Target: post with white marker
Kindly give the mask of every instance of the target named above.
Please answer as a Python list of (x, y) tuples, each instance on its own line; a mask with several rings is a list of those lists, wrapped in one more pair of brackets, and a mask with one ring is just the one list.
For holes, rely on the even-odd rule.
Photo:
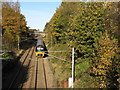
[(74, 69), (75, 71), (74, 66), (74, 48), (72, 48), (72, 88), (74, 88)]
[(20, 37), (18, 35), (18, 51), (20, 48), (19, 44), (20, 42)]

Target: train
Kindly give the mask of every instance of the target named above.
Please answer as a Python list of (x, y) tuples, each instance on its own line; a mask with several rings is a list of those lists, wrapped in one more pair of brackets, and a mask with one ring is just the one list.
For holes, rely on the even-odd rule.
[(40, 57), (43, 58), (47, 56), (49, 55), (47, 55), (48, 53), (48, 52), (45, 44), (43, 40), (39, 39), (38, 40), (36, 46), (36, 52), (35, 50), (36, 57)]

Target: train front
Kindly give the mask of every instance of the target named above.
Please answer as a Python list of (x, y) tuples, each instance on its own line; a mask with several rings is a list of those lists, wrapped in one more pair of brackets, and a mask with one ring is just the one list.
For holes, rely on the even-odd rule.
[(44, 53), (45, 49), (45, 45), (43, 41), (43, 40), (38, 39), (36, 47), (36, 57), (42, 57), (40, 58), (44, 57), (45, 51)]
[(36, 56), (39, 57), (44, 57), (44, 47), (45, 46), (39, 45), (37, 46), (36, 47)]

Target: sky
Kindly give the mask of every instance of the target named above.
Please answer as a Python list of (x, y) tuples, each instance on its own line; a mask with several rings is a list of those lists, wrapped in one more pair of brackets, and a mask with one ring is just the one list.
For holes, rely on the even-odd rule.
[(20, 2), (21, 13), (26, 17), (27, 25), (28, 26), (32, 29), (40, 29), (38, 30), (43, 31), (44, 27), (45, 26), (47, 22), (49, 22), (53, 15), (56, 11), (57, 7), (59, 7), (61, 3), (62, 2)]

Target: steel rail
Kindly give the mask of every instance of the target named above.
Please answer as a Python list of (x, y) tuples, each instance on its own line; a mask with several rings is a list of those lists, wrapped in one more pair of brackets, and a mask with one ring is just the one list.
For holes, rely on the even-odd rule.
[(35, 90), (37, 89), (37, 78), (38, 74), (37, 76), (38, 72), (38, 59), (37, 57), (36, 68), (36, 72), (35, 83)]
[[(31, 52), (30, 58), (32, 58), (35, 48), (33, 46), (32, 54)], [(27, 66), (28, 68), (29, 66), (31, 62), (31, 61), (30, 59)], [(20, 88), (22, 89), (23, 85), (23, 82)], [(23, 78), (22, 78), (21, 82), (25, 79)], [(30, 68), (26, 69), (28, 70)], [(25, 76), (24, 74), (23, 77)]]
[[(47, 90), (47, 82), (45, 69), (44, 60), (42, 59), (43, 72), (44, 79), (45, 89), (46, 90)], [(37, 90), (37, 84), (38, 80), (37, 82), (38, 78), (38, 57), (37, 59), (36, 68), (36, 72), (35, 85), (35, 90)]]
[(46, 74), (45, 70), (44, 59), (42, 59), (43, 65), (43, 69), (45, 81), (45, 89), (47, 90), (47, 83)]

